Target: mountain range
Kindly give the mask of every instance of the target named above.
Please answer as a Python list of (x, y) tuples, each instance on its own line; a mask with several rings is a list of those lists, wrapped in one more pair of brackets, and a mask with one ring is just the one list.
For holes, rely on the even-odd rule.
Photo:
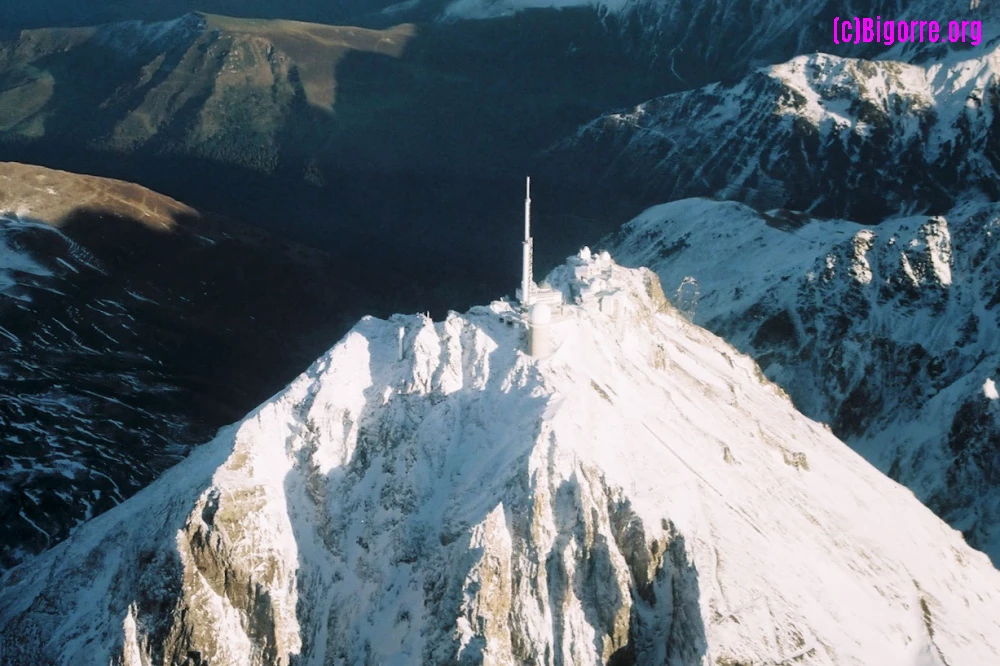
[[(297, 2), (64, 5), (54, 0), (10, 13), (0, 33), (0, 157), (95, 175), (0, 163), (0, 424), (4, 429), (0, 522), (10, 535), (1, 558), (0, 601), (0, 663), (117, 663), (452, 663), (985, 664), (997, 653), (999, 584), (985, 554), (1000, 562), (1000, 295), (997, 286), (999, 30), (995, 2), (712, 2), (347, 2), (332, 8)], [(545, 362), (527, 359), (506, 302), (475, 306), (511, 291), (518, 272), (522, 175), (534, 174), (539, 269), (596, 239), (630, 270), (604, 263), (602, 289), (623, 294), (627, 316), (607, 318), (577, 302), (558, 326), (563, 346)], [(982, 44), (832, 44), (832, 19), (857, 13), (910, 20), (984, 20)], [(577, 258), (547, 278), (574, 303)], [(292, 378), (363, 315), (370, 313), (302, 376)]]

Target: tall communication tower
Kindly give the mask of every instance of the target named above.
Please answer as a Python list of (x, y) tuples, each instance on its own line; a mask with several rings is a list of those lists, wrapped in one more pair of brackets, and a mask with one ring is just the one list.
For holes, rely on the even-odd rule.
[(530, 306), (534, 287), (533, 278), (533, 244), (530, 231), (531, 211), (530, 184), (530, 175), (526, 180), (526, 191), (524, 225), (524, 239), (522, 245), (522, 279), (520, 292), (518, 296), (523, 310)]

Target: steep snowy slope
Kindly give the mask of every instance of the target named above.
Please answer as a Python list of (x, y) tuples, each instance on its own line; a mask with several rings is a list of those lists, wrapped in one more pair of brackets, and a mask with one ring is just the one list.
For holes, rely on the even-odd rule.
[(806, 415), (829, 422), (834, 431), (881, 469), (908, 487), (996, 562), (1000, 562), (1000, 407), (994, 387), (1000, 376), (1000, 204), (965, 205), (944, 216), (891, 219), (871, 228), (843, 220), (818, 220), (784, 210), (762, 215), (741, 204), (695, 199), (654, 207), (626, 225), (609, 243), (624, 263), (654, 267), (672, 298), (693, 312), (694, 319), (756, 358), (769, 378), (781, 385)]
[(922, 65), (889, 60), (864, 60), (817, 54), (800, 56), (780, 65), (759, 69), (734, 85), (717, 84), (663, 97), (594, 120), (541, 156), (548, 170), (635, 193), (649, 202), (708, 195), (737, 200), (762, 208), (785, 207), (873, 222), (900, 211), (943, 213), (963, 197), (984, 195), (997, 200), (1000, 163), (995, 147), (1000, 138), (998, 73), (1000, 69), (1000, 49), (985, 42), (977, 48), (944, 54)]
[[(522, 355), (523, 333), (500, 319), (510, 307), (500, 302), (434, 323), (418, 315), (364, 320), (293, 384), (129, 501), (90, 523), (60, 546), (5, 575), (0, 596), (0, 661), (6, 664), (207, 664), (441, 663), (904, 664), (988, 665), (1000, 649), (1000, 573), (903, 489), (875, 470), (822, 427), (801, 416), (750, 360), (671, 309), (652, 272), (627, 270), (593, 259), (590, 285), (602, 300), (571, 307), (553, 323), (554, 355), (538, 361)], [(548, 281), (570, 295), (579, 288), (569, 264), (554, 271)]]

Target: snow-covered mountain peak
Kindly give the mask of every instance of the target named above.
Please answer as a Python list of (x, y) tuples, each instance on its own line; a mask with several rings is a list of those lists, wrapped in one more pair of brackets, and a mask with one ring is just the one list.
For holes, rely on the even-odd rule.
[[(760, 68), (738, 84), (728, 88), (720, 84), (712, 84), (699, 91), (679, 93), (638, 105), (633, 112), (609, 114), (605, 119), (635, 125), (642, 120), (654, 121), (656, 112), (668, 99), (718, 94), (725, 102), (717, 112), (730, 119), (742, 112), (736, 101), (748, 95), (769, 91), (762, 103), (773, 105), (771, 111), (778, 115), (805, 120), (825, 132), (847, 130), (867, 137), (876, 119), (870, 115), (916, 115), (931, 112), (950, 125), (963, 108), (977, 108), (983, 104), (985, 94), (996, 84), (1000, 70), (1000, 46), (986, 53), (958, 54), (926, 66), (891, 60), (867, 60), (820, 53), (798, 56), (786, 62)], [(910, 134), (921, 131), (915, 124)]]
[(1000, 573), (904, 490), (869, 466), (821, 426), (801, 416), (751, 361), (671, 308), (650, 271), (624, 269), (599, 256), (558, 267), (546, 281), (574, 299), (551, 320), (555, 352), (538, 360), (523, 353), (524, 333), (504, 301), (434, 322), (420, 315), (364, 320), (292, 384), (132, 499), (87, 524), (63, 544), (6, 574), (0, 599), (0, 657), (6, 663), (202, 663), (223, 664), (428, 663), (802, 663), (806, 664), (987, 663), (1000, 647)]
[(852, 110), (860, 103), (868, 103), (885, 113), (901, 103), (914, 112), (934, 107), (935, 99), (931, 91), (927, 71), (922, 67), (899, 62), (862, 60), (819, 53), (795, 58), (787, 62), (762, 69), (761, 73), (784, 86), (789, 93), (776, 99), (775, 113), (809, 120), (815, 127), (830, 130), (853, 130), (866, 135), (870, 130), (865, 120), (853, 118)]

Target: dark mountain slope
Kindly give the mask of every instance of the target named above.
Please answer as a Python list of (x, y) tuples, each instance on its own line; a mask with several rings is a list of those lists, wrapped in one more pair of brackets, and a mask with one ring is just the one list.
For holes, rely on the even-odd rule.
[(228, 220), (202, 216), (190, 207), (131, 184), (6, 163), (0, 165), (0, 523), (5, 535), (0, 551), (2, 569), (64, 538), (76, 524), (115, 505), (144, 486), (198, 443), (282, 386), (343, 331), (362, 310), (393, 307), (383, 296), (353, 282), (345, 269), (329, 257)]

